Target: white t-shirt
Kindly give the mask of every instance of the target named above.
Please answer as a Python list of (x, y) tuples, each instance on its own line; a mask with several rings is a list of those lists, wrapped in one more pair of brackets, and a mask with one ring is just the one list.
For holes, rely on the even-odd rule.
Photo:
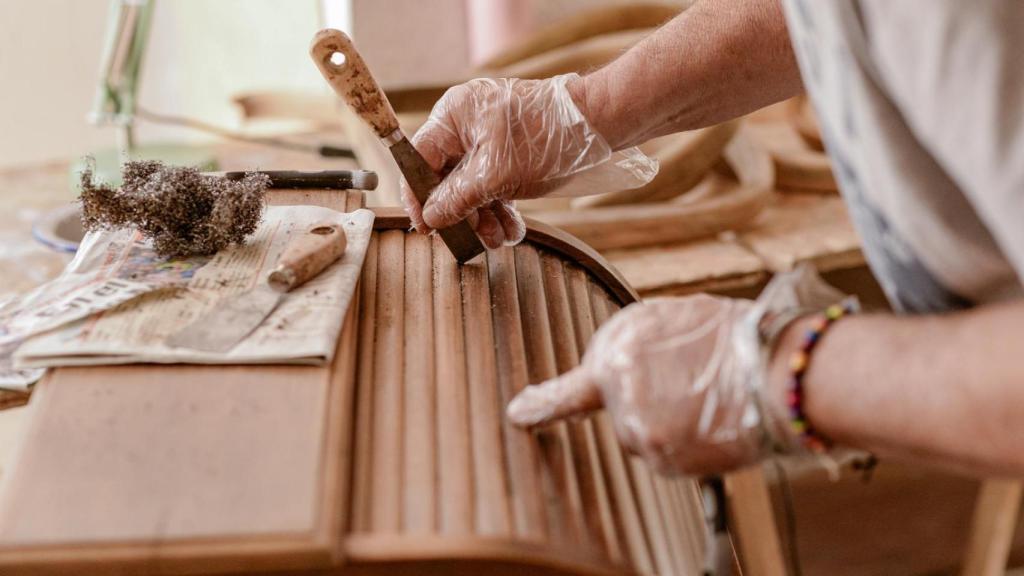
[(1012, 0), (785, 0), (786, 18), (807, 90), (813, 100), (840, 187), (863, 243), (867, 259), (895, 309), (908, 312), (935, 312), (1021, 296), (1024, 271), (1024, 2)]

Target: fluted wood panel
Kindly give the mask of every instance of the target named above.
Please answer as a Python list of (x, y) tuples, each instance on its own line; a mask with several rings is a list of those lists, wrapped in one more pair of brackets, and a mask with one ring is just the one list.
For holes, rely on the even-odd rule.
[[(445, 555), (422, 552), (434, 546), (455, 555), (472, 555), (474, 542), (521, 551), (523, 565), (546, 565), (544, 558), (565, 560), (555, 572), (682, 574), (699, 574), (703, 542), (699, 494), (693, 481), (659, 477), (619, 447), (610, 419), (603, 413), (530, 431), (511, 426), (504, 417), (505, 406), (518, 391), (576, 367), (595, 329), (619, 308), (618, 300), (597, 278), (561, 254), (530, 242), (493, 252), (460, 268), (438, 239), (393, 229), (378, 231), (366, 264), (362, 316), (357, 382), (349, 559), (371, 572), (407, 569), (417, 553), (405, 554), (403, 565), (386, 562), (386, 548), (401, 549), (405, 542), (436, 561)], [(542, 559), (530, 561), (530, 550)]]

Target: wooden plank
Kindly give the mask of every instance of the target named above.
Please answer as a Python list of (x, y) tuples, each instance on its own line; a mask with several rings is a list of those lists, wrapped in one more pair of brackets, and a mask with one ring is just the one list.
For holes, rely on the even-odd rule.
[(989, 479), (982, 482), (975, 507), (971, 525), (971, 530), (961, 574), (965, 576), (996, 576), (1006, 573), (1007, 564), (1015, 530), (1020, 516), (1023, 484), (1020, 480)]
[[(672, 573), (672, 559), (669, 542), (665, 526), (654, 491), (653, 481), (651, 473), (642, 460), (634, 456), (626, 456), (626, 470), (630, 477), (633, 490), (633, 495), (636, 500), (654, 563), (659, 573)], [(610, 317), (615, 311), (610, 302), (604, 298), (597, 298), (598, 305), (605, 307), (605, 317)]]
[[(552, 425), (535, 429), (534, 436), (539, 446), (542, 459), (541, 476), (546, 495), (549, 533), (548, 537), (555, 544), (564, 546), (579, 545), (582, 527), (578, 523), (581, 513), (579, 489), (572, 463), (571, 444), (566, 423), (559, 422)], [(557, 375), (553, 342), (543, 276), (537, 248), (527, 243), (515, 247), (515, 260), (523, 336), (526, 352), (528, 380), (529, 384), (537, 384)]]
[(351, 532), (368, 532), (371, 528), (371, 504), (373, 497), (373, 487), (372, 466), (374, 446), (373, 439), (374, 391), (375, 387), (374, 372), (378, 268), (379, 234), (375, 232), (371, 237), (364, 263), (361, 282), (359, 349), (357, 375), (356, 442), (353, 469), (352, 515), (350, 525)]
[(754, 285), (767, 281), (768, 275), (761, 258), (746, 248), (734, 242), (714, 239), (640, 249), (610, 251), (605, 254), (610, 262), (617, 267), (634, 288), (645, 297), (664, 295), (680, 295)]
[(403, 433), (403, 401), (404, 363), (398, 359), (404, 358), (404, 253), (405, 232), (395, 230), (380, 233), (378, 264), (379, 270), (376, 318), (377, 332), (375, 347), (374, 381), (375, 385), (373, 425), (373, 495), (372, 528), (374, 532), (399, 532), (402, 525)]
[(860, 249), (859, 239), (849, 219), (842, 199), (838, 197), (790, 194), (781, 195), (776, 203), (768, 207), (757, 221), (757, 226), (738, 235), (739, 241), (762, 259), (770, 272), (787, 271), (802, 262), (809, 262), (822, 272), (840, 268), (850, 268), (863, 266), (865, 261)]
[(724, 480), (729, 509), (731, 532), (744, 574), (755, 576), (786, 576), (786, 563), (778, 533), (763, 470), (759, 465), (742, 470), (725, 475)]
[[(309, 568), (327, 566), (337, 560), (345, 517), (351, 434), (343, 416), (351, 412), (355, 306), (351, 306), (332, 366), (316, 367), (282, 366), (125, 366), (57, 369), (39, 384), (21, 455), (11, 470), (0, 503), (0, 564), (4, 573), (51, 571), (130, 571), (144, 568), (170, 571)], [(302, 191), (301, 195), (272, 192), (268, 201), (279, 204), (295, 200), (344, 210), (350, 197), (335, 191)], [(80, 542), (104, 542), (102, 547), (83, 548)]]
[(473, 532), (474, 500), (466, 496), (473, 493), (473, 477), (469, 399), (469, 384), (467, 380), (467, 359), (464, 338), (464, 323), (459, 265), (437, 236), (433, 241), (433, 302), (436, 385), (437, 431), (440, 531), (446, 534), (461, 534)]
[(498, 383), (501, 394), (502, 417), (505, 442), (513, 518), (516, 533), (520, 538), (545, 541), (549, 530), (540, 480), (540, 463), (535, 442), (530, 432), (510, 425), (504, 417), (504, 408), (512, 398), (529, 383), (517, 288), (515, 261), (512, 248), (505, 248), (487, 253), (494, 341), (496, 351)]
[(464, 327), (467, 374), (469, 384), (470, 420), (475, 497), (475, 529), (478, 534), (488, 536), (508, 536), (512, 534), (511, 509), (507, 459), (503, 438), (511, 426), (504, 417), (497, 367), (495, 340), (492, 324), (492, 309), (486, 261), (477, 260), (461, 266)]
[[(655, 569), (651, 543), (639, 509), (637, 505), (633, 479), (630, 474), (627, 458), (619, 444), (610, 416), (603, 411), (594, 416), (597, 440), (602, 450), (602, 459), (606, 464), (606, 483), (613, 488), (614, 496), (613, 500), (618, 512), (619, 531), (624, 533), (630, 560), (639, 573), (654, 573)], [(608, 297), (600, 288), (591, 285), (590, 298), (596, 328), (608, 320), (615, 309)]]
[[(603, 518), (610, 518), (606, 500), (602, 501), (603, 494), (599, 494), (600, 465), (590, 419), (566, 421), (568, 441), (568, 454), (571, 458), (573, 490), (579, 501), (579, 508), (576, 512), (581, 524), (580, 528), (586, 545), (607, 554), (609, 546), (606, 542), (605, 534), (607, 527), (603, 525)], [(567, 285), (567, 273), (560, 258), (550, 253), (542, 253), (540, 258), (556, 371), (560, 375), (579, 365), (581, 355), (577, 343), (575, 324), (571, 309), (571, 300)], [(583, 290), (583, 301), (589, 305), (588, 294)]]
[[(627, 545), (623, 532), (616, 523), (617, 511), (611, 484), (607, 481), (608, 463), (603, 461), (600, 444), (597, 435), (595, 418), (586, 418), (582, 423), (587, 449), (592, 461), (591, 468), (593, 490), (595, 502), (589, 503), (585, 490), (584, 495), (585, 506), (593, 506), (603, 531), (602, 540), (606, 553), (611, 561), (618, 563), (624, 563)], [(576, 358), (568, 357), (574, 366), (579, 364), (583, 354), (595, 331), (596, 321), (590, 304), (590, 282), (585, 272), (577, 266), (565, 263), (565, 273), (568, 293), (571, 304), (572, 323), (575, 340), (575, 347), (566, 347)], [(581, 486), (586, 486), (586, 480), (581, 480)]]
[[(406, 234), (404, 263), (405, 267), (404, 317), (405, 333), (404, 343), (403, 418), (399, 421), (404, 434), (403, 447), (403, 531), (408, 532), (431, 532), (435, 529), (438, 503), (436, 459), (437, 439), (435, 394), (433, 304), (433, 257), (430, 237), (420, 234)], [(386, 349), (389, 355), (394, 352)]]

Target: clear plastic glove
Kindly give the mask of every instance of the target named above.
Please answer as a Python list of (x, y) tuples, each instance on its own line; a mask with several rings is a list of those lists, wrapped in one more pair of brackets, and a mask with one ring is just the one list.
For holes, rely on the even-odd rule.
[[(518, 243), (525, 236), (525, 226), (513, 201), (549, 195), (565, 185), (564, 195), (598, 194), (613, 190), (636, 188), (649, 182), (657, 172), (657, 163), (635, 148), (615, 153), (603, 137), (592, 128), (572, 97), (583, 99), (584, 80), (575, 73), (542, 80), (500, 79), (477, 79), (449, 89), (435, 106), (428, 120), (411, 141), (437, 173), (447, 175), (422, 208), (403, 180), (402, 201), (416, 228), (422, 232), (447, 227), (467, 218), (489, 248)], [(580, 182), (565, 186), (577, 175)]]
[[(597, 331), (579, 367), (553, 380), (525, 389), (508, 405), (508, 417), (518, 425), (535, 425), (604, 407), (610, 413), (621, 443), (661, 472), (692, 475), (717, 473), (755, 462), (766, 453), (759, 412), (749, 382), (759, 365), (735, 353), (742, 322), (755, 303), (749, 301), (700, 295), (682, 298), (655, 299), (625, 307)], [(762, 394), (761, 402), (775, 402), (784, 414), (783, 391)]]

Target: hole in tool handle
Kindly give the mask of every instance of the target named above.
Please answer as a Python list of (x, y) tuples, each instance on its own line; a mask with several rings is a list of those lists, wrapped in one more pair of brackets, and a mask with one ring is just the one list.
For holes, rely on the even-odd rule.
[(336, 51), (330, 54), (329, 60), (330, 64), (336, 68), (340, 69), (346, 64), (347, 58), (345, 54), (339, 51)]

